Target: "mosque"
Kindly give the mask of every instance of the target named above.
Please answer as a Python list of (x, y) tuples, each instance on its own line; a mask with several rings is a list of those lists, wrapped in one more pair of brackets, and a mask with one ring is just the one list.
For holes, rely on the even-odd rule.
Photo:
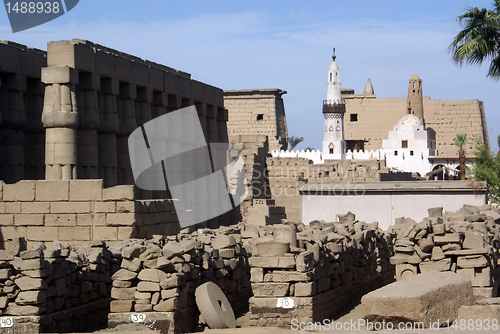
[[(334, 49), (333, 59), (328, 70), (327, 92), (326, 98), (323, 102), (324, 128), (324, 137), (321, 150), (313, 151), (300, 151), (280, 150), (272, 151), (272, 157), (298, 157), (310, 159), (316, 164), (322, 164), (329, 160), (341, 160), (350, 159), (365, 160), (372, 159), (385, 160), (387, 167), (393, 170), (416, 173), (422, 177), (426, 176), (448, 179), (457, 178), (460, 166), (458, 156), (448, 155), (439, 155), (436, 146), (436, 134), (434, 130), (426, 128), (424, 116), (424, 106), (422, 94), (422, 80), (415, 73), (409, 81), (408, 96), (406, 103), (406, 112), (386, 135), (380, 148), (370, 150), (358, 149), (351, 150), (348, 146), (353, 146), (351, 142), (346, 141), (344, 121), (346, 110), (346, 104), (342, 97), (345, 90), (341, 89), (340, 73), (337, 63)], [(362, 98), (375, 97), (370, 79), (368, 79)], [(349, 120), (353, 122), (353, 116), (351, 112)], [(358, 114), (354, 114), (357, 122)]]

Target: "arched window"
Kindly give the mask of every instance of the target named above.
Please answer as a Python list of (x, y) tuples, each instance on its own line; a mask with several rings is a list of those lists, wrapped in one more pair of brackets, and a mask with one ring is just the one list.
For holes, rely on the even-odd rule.
[(330, 81), (332, 81), (332, 73), (330, 71)]
[(334, 152), (334, 147), (333, 143), (330, 143), (329, 146), (329, 154), (333, 154)]

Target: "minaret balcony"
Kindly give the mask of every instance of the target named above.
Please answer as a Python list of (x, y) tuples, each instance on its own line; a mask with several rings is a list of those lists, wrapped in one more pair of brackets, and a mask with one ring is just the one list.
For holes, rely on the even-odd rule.
[(324, 100), (323, 103), (323, 113), (345, 113), (345, 104), (342, 102), (334, 102), (330, 100)]

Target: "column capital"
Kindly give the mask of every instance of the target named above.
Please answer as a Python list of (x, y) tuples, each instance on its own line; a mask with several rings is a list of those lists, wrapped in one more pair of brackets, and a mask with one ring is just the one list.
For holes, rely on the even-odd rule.
[(41, 81), (46, 84), (75, 84), (75, 85), (79, 83), (79, 79), (78, 72), (76, 69), (69, 67), (43, 67), (41, 74)]

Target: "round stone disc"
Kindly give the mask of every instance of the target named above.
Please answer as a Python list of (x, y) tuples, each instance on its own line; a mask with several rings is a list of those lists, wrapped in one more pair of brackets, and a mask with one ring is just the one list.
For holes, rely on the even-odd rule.
[(208, 282), (201, 285), (196, 289), (195, 294), (196, 303), (201, 314), (211, 329), (236, 328), (236, 321), (234, 313), (229, 302), (221, 289), (213, 282)]

